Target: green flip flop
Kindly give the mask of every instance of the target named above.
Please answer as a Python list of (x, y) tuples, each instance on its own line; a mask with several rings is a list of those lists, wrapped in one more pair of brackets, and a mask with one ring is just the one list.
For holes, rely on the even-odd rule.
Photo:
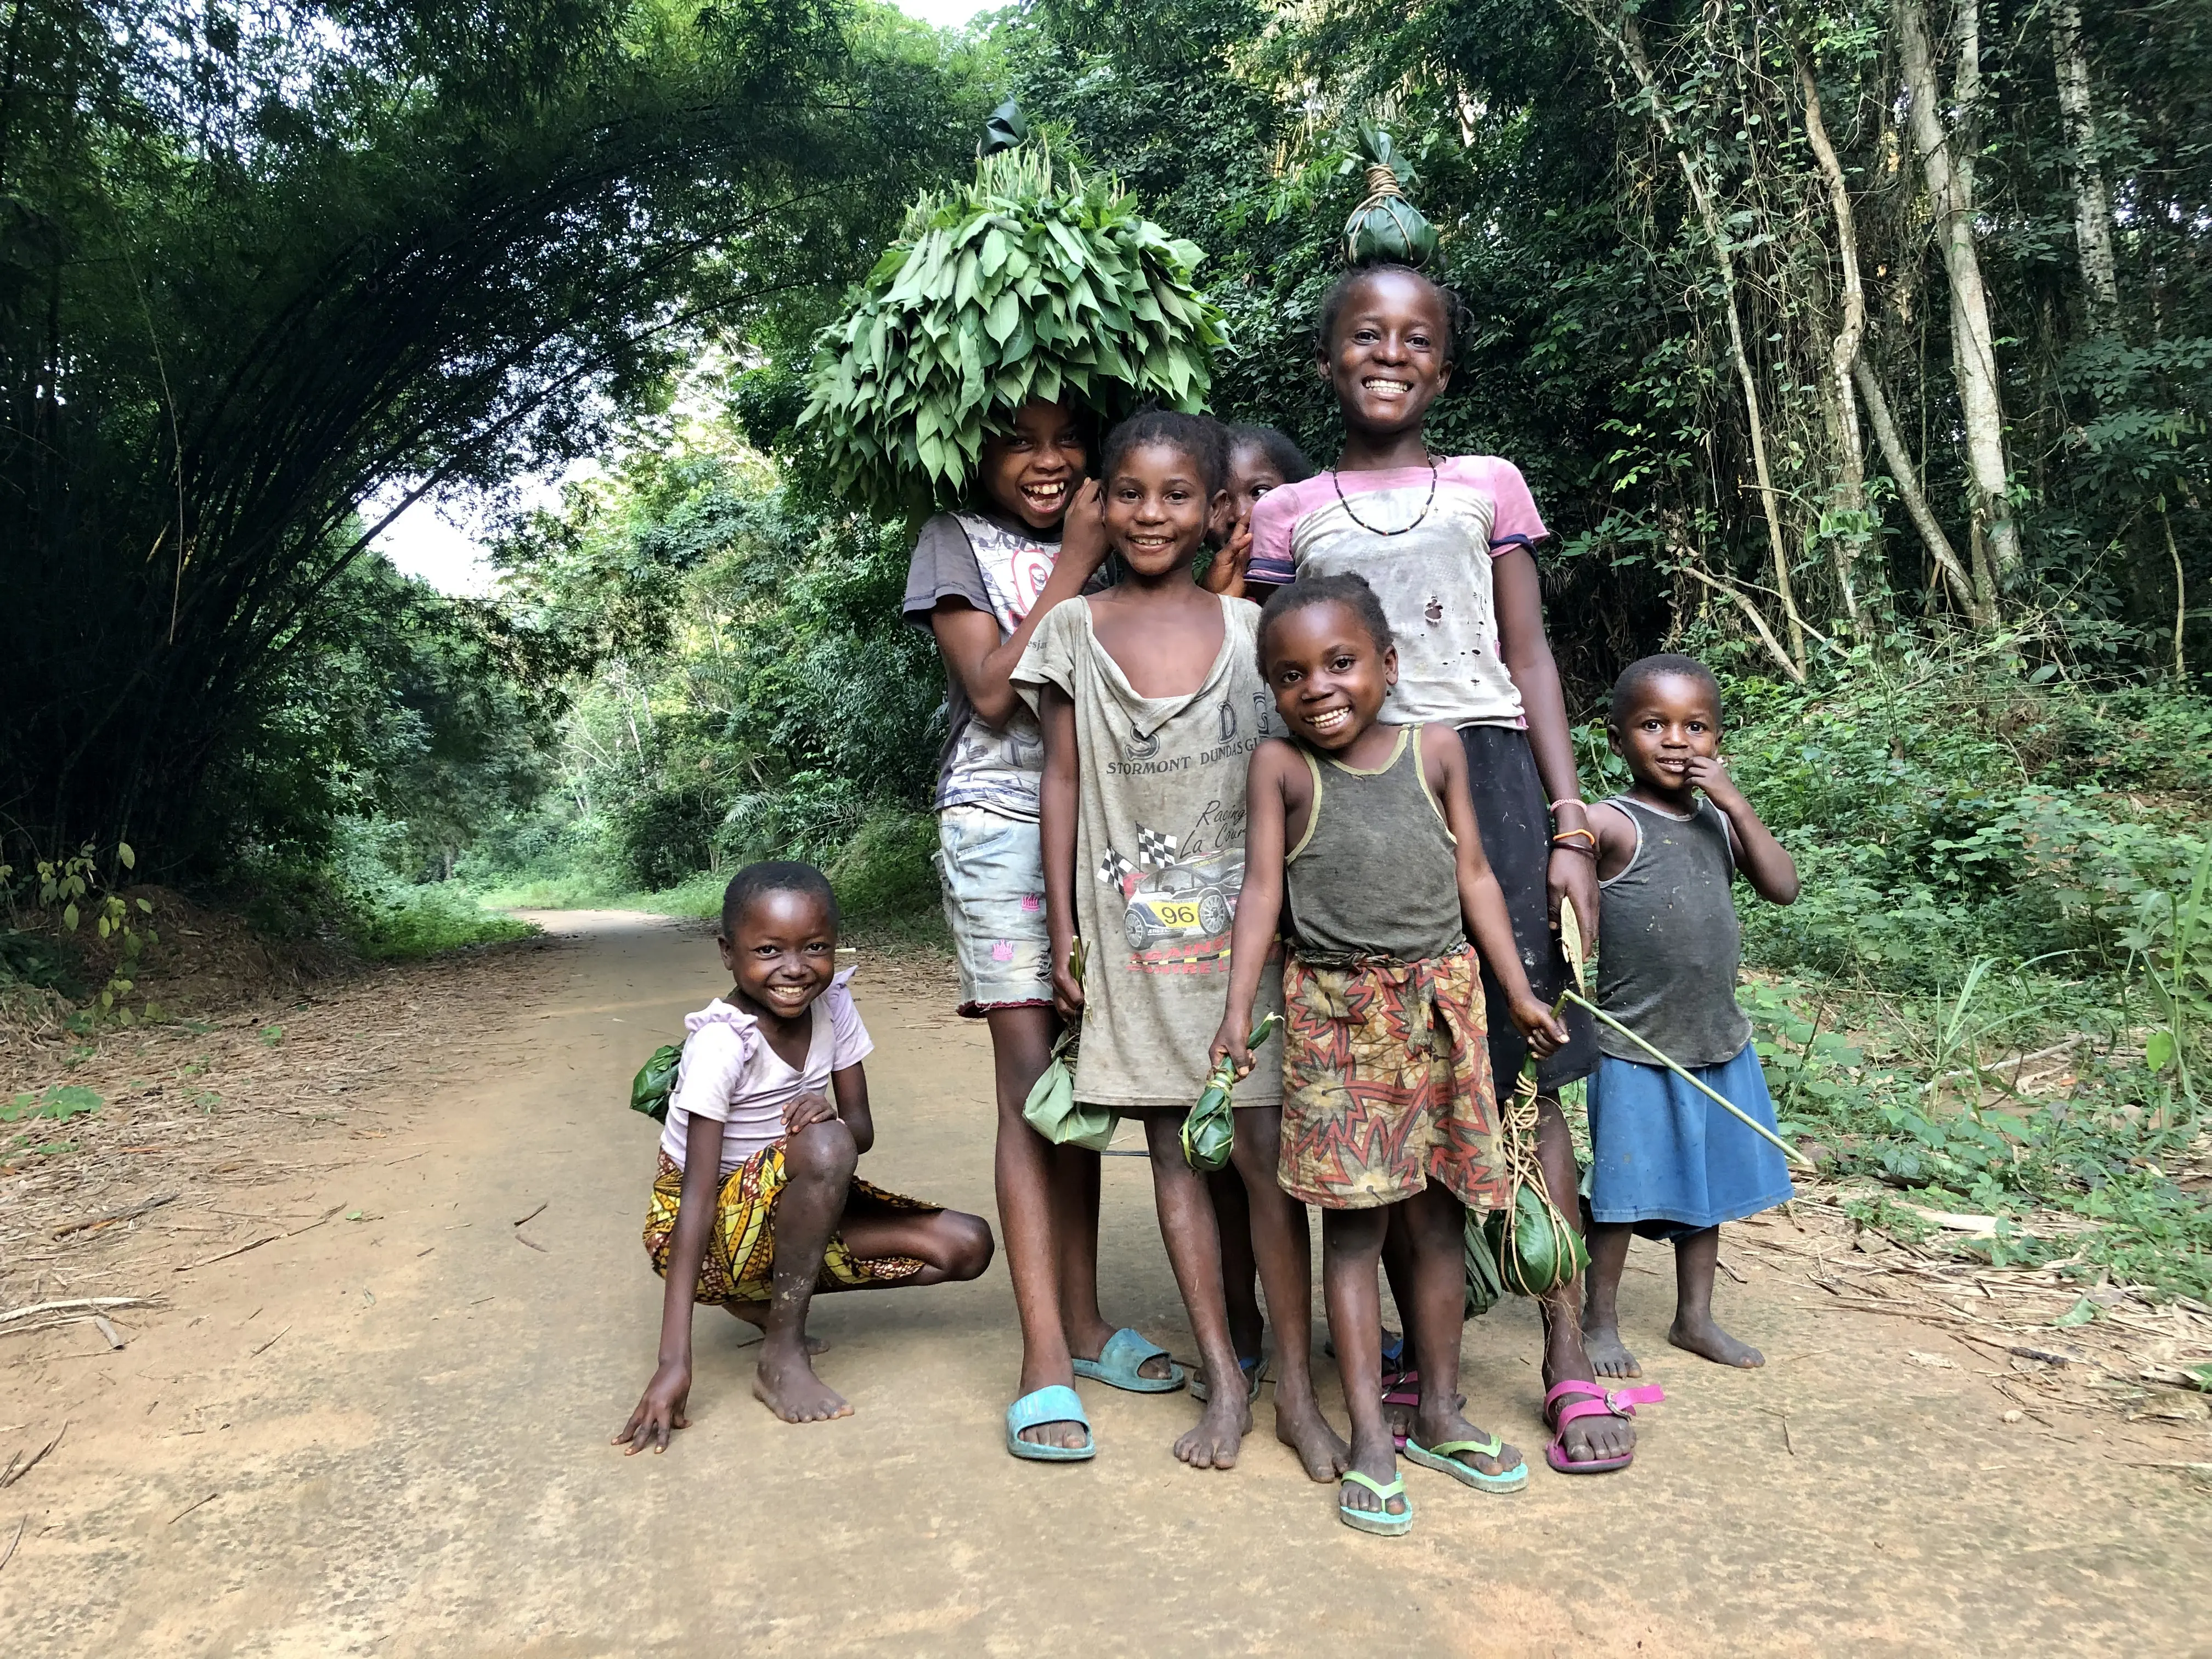
[(1096, 1360), (1076, 1357), (1071, 1361), (1075, 1376), (1127, 1391), (1149, 1394), (1171, 1392), (1183, 1388), (1187, 1376), (1183, 1368), (1170, 1362), (1168, 1376), (1150, 1378), (1140, 1374), (1139, 1367), (1154, 1357), (1167, 1357), (1168, 1351), (1150, 1342), (1133, 1328), (1124, 1327), (1111, 1334)]
[(1439, 1442), (1434, 1447), (1424, 1447), (1409, 1437), (1401, 1451), (1412, 1462), (1448, 1475), (1476, 1490), (1500, 1493), (1519, 1491), (1528, 1485), (1528, 1471), (1525, 1461), (1510, 1470), (1494, 1474), (1486, 1473), (1463, 1459), (1467, 1453), (1495, 1458), (1503, 1449), (1502, 1437), (1493, 1434), (1486, 1440), (1465, 1439)]
[[(1385, 1485), (1356, 1469), (1350, 1469), (1341, 1478), (1343, 1482), (1357, 1483), (1370, 1491), (1386, 1507), (1378, 1510), (1355, 1509), (1345, 1504), (1340, 1498), (1340, 1517), (1346, 1526), (1368, 1534), (1382, 1536), (1401, 1536), (1409, 1533), (1413, 1522), (1413, 1510), (1401, 1474)], [(1407, 1505), (1402, 1511), (1393, 1515), (1386, 1509), (1390, 1498), (1401, 1498)]]

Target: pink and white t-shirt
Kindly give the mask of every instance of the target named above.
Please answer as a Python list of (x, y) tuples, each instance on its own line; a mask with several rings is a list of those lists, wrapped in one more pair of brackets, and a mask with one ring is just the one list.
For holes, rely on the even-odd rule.
[(1522, 474), (1511, 463), (1492, 456), (1441, 458), (1436, 465), (1322, 474), (1268, 491), (1254, 507), (1249, 582), (1279, 586), (1298, 576), (1357, 573), (1372, 586), (1396, 635), (1400, 672), (1381, 717), (1390, 723), (1524, 726), (1521, 697), (1499, 652), (1492, 566), (1495, 557), (1547, 535)]
[(687, 1038), (660, 1144), (679, 1169), (684, 1164), (690, 1123), (696, 1115), (724, 1123), (720, 1171), (726, 1176), (760, 1150), (783, 1138), (783, 1110), (793, 1099), (810, 1092), (830, 1093), (831, 1073), (861, 1060), (873, 1048), (847, 986), (854, 969), (841, 971), (811, 1008), (813, 1028), (803, 1068), (790, 1067), (758, 1031), (757, 1018), (720, 999), (686, 1018)]

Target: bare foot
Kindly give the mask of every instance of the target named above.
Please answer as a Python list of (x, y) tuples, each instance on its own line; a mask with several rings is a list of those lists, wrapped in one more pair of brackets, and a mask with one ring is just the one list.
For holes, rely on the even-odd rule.
[(1317, 1482), (1340, 1479), (1346, 1468), (1351, 1449), (1326, 1419), (1310, 1394), (1302, 1401), (1285, 1401), (1279, 1384), (1276, 1406), (1275, 1434), (1278, 1440), (1296, 1451), (1309, 1478)]
[[(1357, 1446), (1352, 1449), (1346, 1462), (1346, 1472), (1356, 1469), (1387, 1488), (1396, 1477), (1395, 1458), (1391, 1443), (1386, 1436), (1374, 1447)], [(1381, 1511), (1394, 1516), (1403, 1516), (1410, 1505), (1403, 1492), (1391, 1498), (1387, 1503), (1361, 1484), (1346, 1480), (1339, 1487), (1339, 1506), (1348, 1510)]]
[(1584, 1335), (1586, 1351), (1595, 1377), (1631, 1378), (1642, 1376), (1640, 1364), (1621, 1341), (1617, 1328), (1611, 1324), (1592, 1324), (1586, 1328)]
[(852, 1414), (853, 1407), (817, 1377), (804, 1352), (780, 1350), (763, 1353), (757, 1367), (754, 1391), (757, 1397), (785, 1421), (794, 1423), (828, 1420)]
[[(764, 1302), (727, 1301), (720, 1304), (733, 1316), (765, 1333), (768, 1304)], [(809, 1334), (805, 1338), (807, 1354), (817, 1357), (829, 1349), (830, 1345), (825, 1340)]]
[(1757, 1368), (1764, 1365), (1763, 1353), (1727, 1334), (1709, 1316), (1701, 1322), (1690, 1322), (1679, 1313), (1668, 1333), (1668, 1341), (1674, 1346), (1721, 1364), (1743, 1368)]
[[(1492, 1435), (1471, 1424), (1459, 1409), (1431, 1408), (1425, 1404), (1416, 1415), (1410, 1438), (1424, 1446), (1433, 1447), (1450, 1441), (1490, 1441)], [(1468, 1451), (1455, 1452), (1452, 1455), (1487, 1475), (1505, 1474), (1525, 1463), (1520, 1450), (1499, 1438), (1498, 1451), (1492, 1456)]]
[(1176, 1457), (1196, 1468), (1229, 1469), (1236, 1465), (1243, 1436), (1250, 1430), (1252, 1421), (1249, 1404), (1240, 1389), (1215, 1395), (1206, 1404), (1198, 1425), (1176, 1440), (1174, 1449)]

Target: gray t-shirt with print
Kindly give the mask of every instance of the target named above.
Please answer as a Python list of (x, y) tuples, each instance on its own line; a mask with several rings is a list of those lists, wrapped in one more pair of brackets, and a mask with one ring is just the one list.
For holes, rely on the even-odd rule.
[[(1051, 574), (1059, 550), (1058, 531), (1038, 532), (993, 515), (945, 513), (930, 518), (920, 532), (910, 564), (902, 611), (909, 623), (926, 628), (940, 601), (953, 597), (995, 618), (1002, 641), (1022, 624)], [(978, 805), (1003, 816), (1033, 822), (1038, 817), (1042, 738), (1032, 711), (1019, 706), (1003, 727), (978, 719), (957, 678), (948, 672), (946, 701), (949, 730), (940, 757), (933, 808)]]
[[(1139, 696), (1094, 635), (1088, 600), (1060, 605), (1042, 620), (1012, 677), (1025, 696), (1048, 683), (1067, 693), (1073, 705), (1079, 759), (1075, 888), (1078, 931), (1087, 945), (1083, 1034), (1074, 1093), (1084, 1103), (1125, 1109), (1190, 1106), (1210, 1071), (1209, 1048), (1225, 1008), (1233, 917), (1243, 877), (1248, 765), (1260, 739), (1279, 729), (1254, 657), (1259, 608), (1247, 600), (1224, 599), (1224, 644), (1199, 689), (1182, 697)], [(1253, 1071), (1232, 1091), (1239, 1105), (1273, 1104), (1281, 1098), (1280, 1037), (1257, 1053)], [(1282, 1009), (1279, 963), (1270, 962), (1251, 1017)]]

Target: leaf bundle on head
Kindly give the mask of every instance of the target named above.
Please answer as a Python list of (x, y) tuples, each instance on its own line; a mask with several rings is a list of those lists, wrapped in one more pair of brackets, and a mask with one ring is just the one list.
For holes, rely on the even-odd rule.
[(1364, 167), (1368, 194), (1347, 219), (1343, 234), (1346, 264), (1354, 267), (1379, 263), (1401, 264), (1419, 270), (1433, 256), (1437, 247), (1437, 231), (1404, 194), (1403, 186), (1414, 181), (1414, 172), (1398, 153), (1388, 132), (1362, 122), (1358, 151), (1343, 164), (1345, 173)]
[(1083, 179), (1073, 166), (1057, 165), (1042, 137), (982, 155), (971, 184), (915, 202), (900, 236), (869, 274), (848, 315), (820, 335), (802, 424), (820, 430), (837, 486), (857, 502), (885, 515), (957, 497), (972, 483), (986, 434), (1030, 400), (1074, 401), (1109, 419), (1147, 403), (1196, 412), (1209, 389), (1212, 351), (1224, 340), (1219, 310), (1199, 297), (1191, 282), (1203, 251), (1142, 216), (1133, 198), (1109, 178)]

